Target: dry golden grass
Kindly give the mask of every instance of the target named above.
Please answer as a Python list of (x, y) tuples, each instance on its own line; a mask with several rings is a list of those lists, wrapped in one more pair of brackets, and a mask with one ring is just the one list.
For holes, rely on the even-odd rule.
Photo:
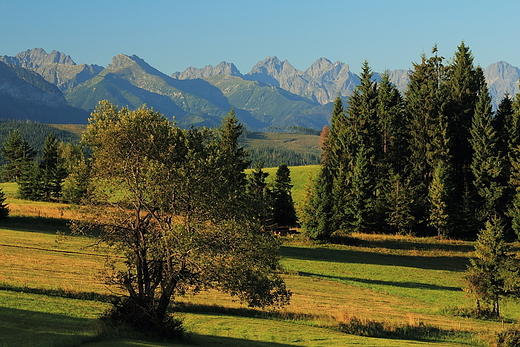
[[(438, 304), (434, 299), (403, 295), (392, 281), (414, 281), (419, 279), (379, 278), (378, 272), (390, 271), (406, 263), (406, 271), (424, 273), (426, 277), (420, 279), (440, 288), (435, 277), (449, 275), (454, 281), (448, 285), (455, 287), (460, 285), (461, 260), (469, 256), (473, 248), (470, 242), (404, 236), (353, 234), (355, 246), (314, 245), (301, 240), (287, 240), (282, 252), (285, 256), (282, 262), (287, 271), (284, 276), (288, 287), (293, 293), (291, 304), (277, 315), (301, 324), (317, 326), (333, 326), (355, 317), (364, 320), (371, 320), (400, 325), (405, 324), (416, 325), (420, 323), (433, 325), (445, 329), (472, 331), (497, 331), (503, 328), (502, 322), (482, 321), (441, 314), (441, 308), (453, 305), (449, 302)], [(37, 203), (18, 200), (8, 194), (12, 220), (0, 228), (0, 250), (4, 266), (0, 268), (0, 284), (31, 288), (58, 289), (74, 292), (93, 292), (110, 295), (110, 290), (99, 279), (98, 273), (103, 269), (104, 259), (101, 252), (91, 247), (95, 240), (80, 236), (66, 236), (66, 221), (77, 217), (80, 211), (63, 204)], [(234, 301), (225, 294), (212, 291), (176, 298), (177, 301), (204, 306), (216, 305), (226, 308), (245, 308), (238, 302)], [(319, 258), (328, 253), (337, 253), (337, 257), (353, 254), (359, 262), (358, 267), (366, 266), (365, 259), (378, 258), (370, 264), (376, 271), (363, 277), (348, 267), (351, 259)], [(507, 317), (518, 318), (518, 305), (508, 303), (504, 309)], [(317, 258), (313, 265), (311, 259), (297, 258), (307, 249), (313, 250)], [(461, 297), (458, 301), (472, 305), (472, 299), (463, 297), (463, 292), (453, 292)], [(446, 272), (440, 272), (430, 269), (432, 263), (441, 268), (447, 268)], [(363, 285), (363, 281), (372, 281), (379, 285), (372, 288)], [(343, 281), (342, 277), (359, 278), (359, 282)], [(38, 221), (45, 221), (52, 224), (38, 227)], [(313, 274), (301, 274), (304, 270)], [(422, 289), (416, 288), (418, 294)], [(314, 269), (306, 268), (312, 265)], [(337, 275), (333, 271), (340, 271)]]

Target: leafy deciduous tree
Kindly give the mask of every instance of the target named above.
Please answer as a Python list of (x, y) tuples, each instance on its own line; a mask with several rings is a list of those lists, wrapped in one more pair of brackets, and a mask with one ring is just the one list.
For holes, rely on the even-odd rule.
[[(245, 165), (245, 157), (237, 151), (237, 145), (232, 140), (237, 132), (233, 129), (228, 137), (224, 132), (218, 139), (214, 132), (207, 129), (182, 130), (171, 125), (167, 119), (155, 111), (143, 107), (137, 110), (120, 109), (104, 100), (92, 114), (83, 141), (92, 147), (92, 165), (91, 178), (96, 189), (92, 192), (93, 208), (99, 207), (88, 224), (101, 231), (101, 239), (114, 249), (115, 253), (124, 255), (124, 263), (115, 265), (106, 277), (108, 283), (119, 285), (129, 297), (113, 308), (112, 316), (140, 329), (158, 329), (168, 322), (167, 308), (172, 297), (190, 291), (196, 292), (205, 288), (216, 288), (238, 297), (252, 306), (283, 305), (289, 300), (290, 294), (281, 278), (272, 270), (278, 267), (278, 240), (270, 233), (261, 231), (261, 226), (253, 217), (247, 203), (240, 200), (245, 198), (245, 176), (234, 176), (238, 167)], [(225, 210), (230, 206), (244, 206), (245, 211)], [(224, 130), (236, 123), (226, 120)]]

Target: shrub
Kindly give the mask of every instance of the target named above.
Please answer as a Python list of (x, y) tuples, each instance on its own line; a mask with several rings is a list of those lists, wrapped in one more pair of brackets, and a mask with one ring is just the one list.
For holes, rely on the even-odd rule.
[(499, 347), (520, 347), (520, 331), (517, 326), (513, 328), (510, 328), (501, 332), (497, 333), (496, 338), (496, 346)]
[(354, 335), (371, 337), (386, 338), (395, 338), (417, 340), (439, 339), (443, 337), (455, 333), (450, 330), (446, 330), (427, 324), (420, 322), (417, 324), (392, 324), (384, 322), (380, 322), (367, 319), (360, 319), (356, 317), (348, 317), (338, 324), (338, 330), (345, 333)]
[(3, 189), (0, 189), (0, 219), (4, 219), (8, 217), (10, 210), (8, 206), (5, 202), (6, 198)]
[[(147, 305), (137, 302), (131, 298), (118, 299), (113, 302), (113, 307), (106, 312), (101, 318), (102, 323), (104, 323), (102, 331), (104, 335), (116, 335), (120, 332), (127, 332), (133, 330), (141, 333), (148, 334), (161, 338), (172, 339), (181, 339), (184, 334), (184, 330), (182, 326), (182, 322), (167, 314), (162, 321), (157, 321), (157, 314), (154, 312), (155, 308), (153, 304)], [(126, 335), (129, 333), (123, 333)]]

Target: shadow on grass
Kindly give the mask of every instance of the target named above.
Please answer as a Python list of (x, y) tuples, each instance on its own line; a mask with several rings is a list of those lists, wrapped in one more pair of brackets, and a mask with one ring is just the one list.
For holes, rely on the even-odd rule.
[(285, 246), (281, 246), (281, 252), (282, 256), (288, 258), (313, 261), (319, 261), (341, 263), (368, 264), (392, 266), (398, 266), (434, 270), (445, 270), (461, 272), (465, 271), (469, 263), (468, 258), (464, 257), (432, 256), (416, 256), (402, 255), (386, 254), (357, 250), (343, 250), (327, 248), (308, 248)]
[(435, 243), (417, 242), (406, 242), (395, 240), (386, 240), (382, 241), (376, 240), (360, 240), (358, 239), (356, 243), (360, 246), (364, 247), (373, 248), (379, 248), (395, 250), (411, 250), (438, 251), (457, 252), (461, 252), (468, 253), (474, 251), (474, 246), (467, 244), (456, 244), (444, 242)]
[(176, 302), (173, 308), (175, 312), (204, 314), (211, 315), (217, 314), (221, 315), (234, 316), (253, 318), (274, 319), (299, 321), (317, 319), (319, 316), (311, 314), (288, 312), (289, 311), (265, 311), (248, 308), (230, 308), (218, 305), (195, 304), (187, 302)]
[(351, 282), (356, 282), (360, 283), (390, 286), (406, 288), (418, 289), (422, 289), (448, 291), (463, 291), (460, 287), (441, 286), (429, 284), (414, 282), (408, 282), (388, 281), (378, 280), (364, 279), (352, 277), (334, 276), (318, 274), (311, 273), (305, 272), (299, 272), (299, 276), (304, 276), (337, 280)]
[(187, 346), (191, 344), (198, 346), (219, 346), (252, 347), (287, 347), (291, 346), (294, 347), (298, 347), (298, 345), (292, 344), (291, 345), (273, 342), (268, 342), (248, 340), (236, 338), (228, 337), (223, 337), (207, 335), (194, 334), (190, 334)]
[(97, 293), (95, 292), (86, 292), (76, 291), (61, 289), (53, 289), (35, 288), (14, 286), (6, 284), (0, 283), (0, 290), (7, 291), (22, 293), (28, 293), (33, 294), (44, 295), (54, 297), (58, 297), (74, 299), (103, 302), (111, 303), (115, 300), (116, 296)]
[(91, 341), (95, 333), (94, 324), (94, 320), (83, 318), (68, 317), (63, 315), (30, 311), (3, 307), (0, 310), (0, 345), (11, 346), (53, 346), (78, 345), (87, 341)]
[(114, 336), (106, 337), (98, 335), (97, 321), (93, 319), (80, 318), (57, 314), (39, 312), (1, 307), (0, 312), (0, 345), (4, 346), (77, 346), (81, 345), (90, 346), (148, 346), (152, 345), (163, 346), (187, 346), (191, 345), (208, 346), (233, 346), (284, 347), (290, 345), (273, 342), (256, 341), (237, 338), (195, 334), (187, 334), (185, 341), (165, 340), (153, 337), (145, 337), (140, 334), (133, 336)]
[(50, 234), (55, 234), (57, 230), (69, 234), (70, 230), (69, 226), (70, 220), (65, 219), (42, 217), (16, 216), (12, 216), (0, 222), (0, 228), (3, 227), (18, 231), (43, 233)]

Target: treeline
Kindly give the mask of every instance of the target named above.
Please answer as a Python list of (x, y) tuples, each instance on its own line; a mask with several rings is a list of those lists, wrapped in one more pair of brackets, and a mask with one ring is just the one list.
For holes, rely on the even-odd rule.
[(261, 147), (257, 148), (249, 148), (247, 149), (251, 163), (251, 168), (262, 162), (265, 167), (277, 167), (282, 164), (285, 164), (289, 166), (293, 166), (312, 165), (319, 164), (320, 160), (319, 156), (311, 153), (298, 153), (289, 149), (268, 147)]
[(65, 201), (77, 203), (83, 198), (87, 191), (87, 182), (89, 174), (89, 168), (87, 160), (87, 149), (78, 143), (74, 144), (70, 142), (59, 142), (52, 132), (46, 136), (39, 158), (38, 153), (21, 134), (19, 130), (15, 129), (9, 135), (0, 149), (1, 154), (5, 162), (0, 171), (0, 175), (3, 181), (18, 182), (18, 196), (23, 199), (39, 201)]
[(492, 111), (491, 100), (482, 69), (474, 64), (470, 48), (463, 43), (458, 47), (453, 59), (447, 63), (434, 46), (431, 56), (422, 55), (421, 62), (413, 65), (407, 91), (403, 96), (390, 81), (388, 74), (383, 74), (379, 83), (372, 80), (372, 72), (367, 62), (363, 66), (360, 85), (354, 90), (345, 109), (339, 97), (335, 102), (330, 128), (323, 128), (322, 135), (323, 159), (320, 174), (308, 188), (306, 200), (301, 216), (302, 227), (310, 237), (328, 238), (337, 234), (347, 234), (353, 231), (429, 235), (435, 234), (442, 237), (474, 238), (488, 220), (500, 220), (506, 238), (512, 239), (516, 233), (520, 233), (520, 95), (513, 96), (505, 95), (496, 111)]
[[(50, 125), (27, 121), (0, 120), (0, 143), (4, 143), (15, 130), (18, 131), (22, 138), (26, 139), (29, 146), (36, 150), (36, 158), (40, 158), (43, 146), (48, 135), (51, 134), (60, 142), (66, 142), (75, 144), (79, 142), (80, 138), (76, 134), (63, 130), (58, 129)], [(2, 156), (0, 156), (0, 165), (6, 164), (6, 159)]]

